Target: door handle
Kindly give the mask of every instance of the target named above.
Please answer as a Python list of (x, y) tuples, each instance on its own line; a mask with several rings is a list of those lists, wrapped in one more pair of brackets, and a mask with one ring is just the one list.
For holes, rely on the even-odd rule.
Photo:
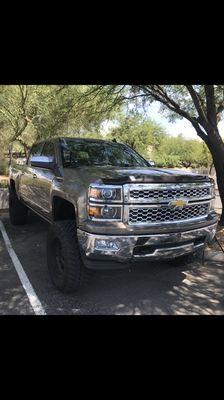
[(37, 178), (37, 175), (35, 174), (33, 174), (33, 178)]

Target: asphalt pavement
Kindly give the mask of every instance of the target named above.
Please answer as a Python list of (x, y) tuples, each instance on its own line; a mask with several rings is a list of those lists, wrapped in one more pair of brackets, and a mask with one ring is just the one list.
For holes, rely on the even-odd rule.
[(33, 310), (30, 304), (25, 291), (22, 286), (13, 264), (6, 249), (1, 233), (0, 234), (0, 315), (8, 315), (13, 314), (20, 315), (30, 315), (34, 314)]
[[(201, 315), (205, 314), (218, 315), (224, 314), (224, 254), (220, 251), (207, 251), (204, 265), (195, 263), (186, 267), (180, 266), (173, 266), (164, 262), (150, 262), (137, 264), (131, 269), (123, 270), (95, 272), (86, 287), (77, 294), (64, 295), (55, 289), (50, 280), (47, 269), (46, 258), (46, 236), (49, 225), (30, 213), (28, 225), (20, 226), (12, 226), (9, 221), (8, 212), (3, 212), (0, 216), (15, 252), (33, 288), (47, 315), (156, 315), (187, 315), (192, 314)], [(28, 298), (6, 249), (1, 233), (0, 234), (0, 314), (34, 314)]]

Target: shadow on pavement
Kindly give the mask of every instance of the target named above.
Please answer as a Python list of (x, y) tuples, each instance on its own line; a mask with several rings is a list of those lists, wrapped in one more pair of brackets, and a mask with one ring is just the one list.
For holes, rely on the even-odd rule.
[(34, 314), (34, 313), (30, 305), (29, 301), (23, 288), (18, 277), (10, 258), (5, 247), (2, 237), (0, 232), (0, 315), (3, 315)]
[(175, 314), (222, 314), (224, 311), (224, 299), (223, 295), (224, 281), (224, 275), (223, 262), (218, 263), (209, 261), (204, 265), (193, 265), (186, 267), (168, 267), (161, 263), (157, 265), (150, 264), (134, 269), (131, 273), (125, 272), (98, 276), (88, 289), (88, 296), (95, 302), (97, 296), (96, 292), (100, 281), (101, 284), (100, 296), (107, 298), (107, 302), (104, 308), (101, 304), (101, 311), (105, 310), (106, 313), (119, 314), (166, 314), (170, 315)]
[(3, 221), (5, 225), (13, 246), (29, 278), (45, 309), (48, 314), (62, 314), (103, 315), (107, 314), (111, 315), (169, 314), (224, 314), (224, 263), (222, 257), (214, 256), (211, 252), (207, 255), (205, 265), (199, 265), (195, 263), (189, 266), (174, 266), (159, 262), (137, 264), (129, 270), (123, 270), (95, 272), (86, 287), (77, 294), (64, 295), (56, 290), (52, 285), (48, 274), (46, 262), (46, 233), (49, 225), (35, 216), (30, 215), (28, 224), (21, 227), (14, 227), (10, 226), (7, 215)]

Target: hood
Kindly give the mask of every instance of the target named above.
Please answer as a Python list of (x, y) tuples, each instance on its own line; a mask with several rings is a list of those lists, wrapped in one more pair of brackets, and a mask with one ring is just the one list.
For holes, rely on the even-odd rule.
[[(210, 181), (209, 177), (205, 175), (201, 175), (180, 170), (164, 169), (146, 167), (146, 168), (137, 167), (132, 169), (128, 168), (109, 167), (103, 166), (92, 166), (90, 167), (79, 167), (75, 169), (76, 173), (79, 175), (81, 180), (86, 184), (93, 183), (115, 184), (136, 183), (179, 183), (202, 182)], [(73, 170), (67, 170), (67, 173), (71, 176)]]

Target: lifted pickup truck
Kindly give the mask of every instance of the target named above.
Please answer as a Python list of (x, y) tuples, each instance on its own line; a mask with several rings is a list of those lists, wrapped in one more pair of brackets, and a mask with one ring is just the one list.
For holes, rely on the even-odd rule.
[(35, 144), (32, 148), (24, 166), (18, 165), (10, 168), (10, 202), (9, 209), (11, 224), (22, 224), (26, 222), (29, 208), (50, 223), (47, 239), (47, 261), (50, 276), (54, 285), (63, 292), (78, 290), (82, 285), (87, 272), (91, 269), (128, 267), (131, 262), (159, 259), (185, 261), (194, 255), (198, 255), (213, 238), (215, 234), (218, 220), (214, 207), (215, 188), (213, 180), (206, 176), (179, 171), (152, 168), (147, 161), (127, 145), (102, 140), (70, 138), (59, 138)]

